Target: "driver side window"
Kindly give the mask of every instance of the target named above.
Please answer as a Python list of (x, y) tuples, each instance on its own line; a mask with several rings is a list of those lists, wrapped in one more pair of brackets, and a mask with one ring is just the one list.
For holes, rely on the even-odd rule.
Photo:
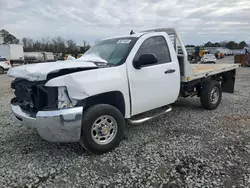
[(153, 54), (157, 57), (158, 61), (157, 65), (158, 64), (159, 64), (171, 62), (170, 52), (169, 51), (166, 41), (163, 36), (153, 36), (155, 37), (151, 37), (145, 40), (140, 47), (135, 56), (134, 61), (137, 61), (140, 55), (145, 54)]

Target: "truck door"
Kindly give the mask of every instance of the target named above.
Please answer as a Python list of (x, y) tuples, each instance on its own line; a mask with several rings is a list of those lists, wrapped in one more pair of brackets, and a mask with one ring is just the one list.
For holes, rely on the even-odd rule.
[[(178, 97), (180, 88), (180, 73), (178, 61), (177, 56), (171, 41), (167, 34), (163, 33), (162, 35), (155, 33), (151, 33), (140, 37), (128, 57), (127, 62), (127, 69), (129, 85), (130, 89), (131, 101), (131, 116), (147, 111), (175, 102)], [(144, 66), (139, 69), (136, 69), (133, 64), (133, 61), (137, 61), (141, 54), (154, 54), (158, 60), (156, 64), (148, 65)]]

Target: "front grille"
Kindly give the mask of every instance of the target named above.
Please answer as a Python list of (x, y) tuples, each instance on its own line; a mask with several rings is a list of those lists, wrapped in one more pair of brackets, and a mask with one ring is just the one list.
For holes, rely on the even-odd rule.
[(42, 110), (52, 109), (56, 109), (57, 107), (57, 95), (58, 97), (57, 88), (55, 87), (45, 87), (45, 81), (30, 81), (22, 79), (15, 79), (11, 84), (11, 88), (15, 90), (14, 93), (16, 97), (13, 101), (12, 99), (12, 103), (18, 104), (23, 110), (31, 112), (36, 112)]

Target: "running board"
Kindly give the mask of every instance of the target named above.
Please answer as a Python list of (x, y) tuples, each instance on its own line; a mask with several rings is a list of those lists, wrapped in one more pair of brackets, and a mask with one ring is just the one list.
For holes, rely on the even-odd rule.
[(135, 120), (131, 119), (127, 119), (128, 123), (131, 124), (135, 125), (136, 124), (140, 124), (150, 120), (156, 118), (169, 112), (172, 111), (172, 107), (171, 106), (167, 106), (169, 107), (165, 110), (161, 112), (156, 114), (156, 115), (148, 117), (145, 117), (141, 119)]

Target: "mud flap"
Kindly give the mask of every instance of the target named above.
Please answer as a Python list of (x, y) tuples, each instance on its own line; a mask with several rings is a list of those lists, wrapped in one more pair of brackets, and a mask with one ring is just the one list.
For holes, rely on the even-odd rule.
[(235, 80), (236, 70), (232, 70), (232, 71), (227, 72), (222, 75), (222, 82), (221, 84), (222, 88), (222, 92), (229, 93), (234, 93)]

